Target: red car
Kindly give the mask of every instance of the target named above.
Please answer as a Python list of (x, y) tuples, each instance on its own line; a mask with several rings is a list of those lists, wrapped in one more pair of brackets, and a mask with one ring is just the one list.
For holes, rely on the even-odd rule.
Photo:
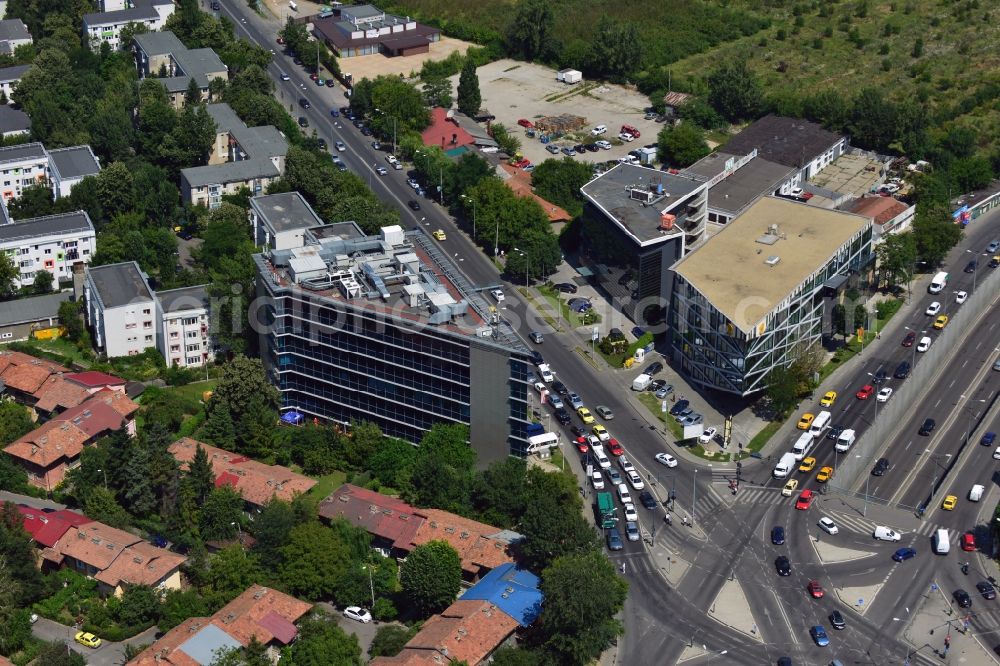
[(617, 456), (624, 455), (625, 451), (619, 442), (615, 438), (611, 438), (608, 442), (608, 449), (612, 455)]
[(582, 453), (587, 453), (589, 450), (589, 445), (586, 439), (582, 436), (576, 438), (575, 443), (578, 449)]
[(533, 128), (534, 124), (529, 120), (525, 119), (518, 119), (517, 124), (523, 127), (528, 128)]
[(971, 532), (967, 532), (962, 535), (961, 542), (961, 546), (963, 551), (970, 552), (976, 550), (975, 535)]
[(279, 45), (283, 45), (285, 42), (285, 40), (280, 36), (278, 36), (276, 40)]
[(314, 72), (315, 73), (310, 74), (310, 79), (314, 81), (315, 81), (318, 79), (318, 75)]
[(865, 384), (856, 394), (857, 399), (862, 400), (866, 400), (871, 397), (874, 392), (873, 385)]
[(907, 333), (902, 342), (902, 346), (906, 347), (910, 347), (914, 344), (916, 337), (916, 333), (912, 331)]
[(513, 166), (519, 168), (523, 168), (532, 163), (527, 159), (522, 159), (512, 163)]
[(823, 598), (824, 594), (824, 590), (820, 584), (817, 580), (811, 580), (808, 584), (807, 588), (810, 594), (814, 599), (818, 599)]
[(795, 509), (800, 510), (808, 510), (814, 497), (813, 491), (807, 489), (802, 491), (795, 504)]

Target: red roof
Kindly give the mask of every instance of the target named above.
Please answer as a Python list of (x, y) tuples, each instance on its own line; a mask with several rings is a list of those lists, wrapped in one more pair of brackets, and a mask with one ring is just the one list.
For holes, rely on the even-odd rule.
[(867, 198), (867, 196), (855, 202), (852, 208), (852, 212), (873, 218), (874, 224), (883, 225), (895, 218), (903, 212), (907, 210), (907, 205), (891, 197), (872, 196)]
[(235, 488), (239, 482), (239, 478), (237, 475), (227, 471), (218, 476), (215, 481), (215, 487), (219, 488), (225, 485)]
[(504, 180), (505, 184), (519, 196), (533, 198), (540, 206), (548, 218), (549, 222), (562, 222), (571, 220), (572, 216), (566, 210), (543, 198), (535, 193), (532, 186), (532, 178), (530, 173), (506, 163), (501, 163), (501, 168), (510, 176)]
[(296, 636), (298, 631), (295, 625), (290, 621), (276, 612), (272, 610), (258, 621), (257, 624), (271, 632), (276, 640), (286, 645), (290, 643)]
[(448, 111), (439, 107), (431, 109), (431, 124), (421, 134), (422, 140), (425, 145), (436, 145), (447, 150), (474, 143), (474, 138), (453, 120), (447, 117)]
[(79, 405), (67, 410), (58, 416), (55, 420), (60, 421), (68, 421), (85, 432), (91, 439), (104, 432), (119, 429), (123, 426), (125, 420), (121, 414), (106, 402), (98, 398), (92, 398)]
[(415, 514), (418, 510), (401, 500), (350, 484), (344, 484), (319, 505), (319, 515), (328, 519), (342, 517), (355, 526), (361, 527), (372, 534), (392, 542), (395, 547), (409, 550), (420, 524), (425, 519)]
[(35, 542), (45, 547), (51, 547), (72, 527), (92, 522), (89, 518), (81, 514), (64, 509), (56, 512), (47, 513), (35, 508), (19, 504), (17, 507), (23, 518), (24, 529), (29, 532)]
[(95, 388), (105, 386), (117, 386), (126, 384), (125, 380), (109, 374), (97, 371), (87, 371), (83, 372), (65, 375), (65, 378), (89, 388)]

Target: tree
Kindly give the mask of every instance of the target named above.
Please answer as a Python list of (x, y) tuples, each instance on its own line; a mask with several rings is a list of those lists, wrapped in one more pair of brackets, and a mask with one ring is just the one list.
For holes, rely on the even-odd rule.
[(213, 606), (218, 607), (223, 605), (242, 593), (250, 586), (261, 581), (264, 575), (255, 557), (251, 554), (246, 552), (241, 545), (236, 544), (222, 549), (211, 558), (206, 576), (205, 586)]
[(784, 366), (775, 366), (768, 375), (766, 394), (770, 400), (771, 404), (779, 419), (783, 418), (797, 405), (799, 396), (798, 385), (798, 380), (791, 368)]
[(119, 504), (113, 492), (102, 486), (91, 488), (84, 505), (84, 511), (86, 515), (94, 520), (107, 524), (113, 527), (124, 528), (129, 524), (129, 515)]
[(622, 609), (629, 585), (615, 573), (614, 565), (596, 548), (583, 553), (560, 557), (541, 572), (541, 587), (545, 600), (538, 622), (539, 639), (547, 651), (554, 656), (556, 663), (582, 666), (598, 658), (616, 637), (622, 634), (624, 628), (614, 616)]
[(34, 429), (35, 425), (26, 407), (11, 400), (0, 401), (0, 446), (6, 446)]
[(256, 540), (253, 549), (254, 554), (258, 556), (263, 567), (272, 571), (277, 570), (282, 562), (281, 547), (288, 542), (288, 537), (296, 522), (291, 505), (276, 498), (272, 498), (261, 510), (254, 522), (253, 527)]
[(202, 93), (199, 85), (196, 79), (192, 77), (189, 81), (187, 88), (185, 92), (184, 101), (184, 105), (196, 105), (202, 103)]
[(20, 269), (8, 253), (4, 252), (0, 254), (0, 298), (4, 298), (9, 296), (15, 291), (16, 283), (20, 276)]
[(118, 605), (114, 607), (113, 617), (121, 625), (125, 627), (131, 627), (150, 626), (159, 620), (161, 609), (160, 605), (161, 601), (159, 592), (148, 585), (129, 585), (125, 590)]
[(290, 593), (312, 600), (331, 598), (338, 583), (351, 563), (346, 545), (332, 531), (315, 520), (297, 526), (290, 531), (287, 544), (281, 548), (283, 562), (278, 571), (278, 576)]
[(356, 635), (347, 633), (336, 624), (330, 617), (315, 613), (299, 623), (299, 636), (291, 646), (291, 663), (295, 666), (325, 666), (329, 664), (348, 666), (362, 666), (361, 649)]
[(453, 101), (453, 94), (451, 81), (447, 78), (443, 76), (425, 76), (423, 79), (423, 85), (422, 92), (425, 104), (430, 107), (439, 107), (447, 109), (451, 108)]
[(177, 588), (166, 591), (160, 611), (160, 617), (157, 623), (158, 629), (163, 632), (167, 632), (189, 618), (208, 615), (212, 612), (206, 600), (196, 589), (181, 590)]
[(230, 411), (228, 403), (224, 402), (212, 409), (198, 435), (207, 442), (215, 446), (228, 450), (236, 450), (236, 431)]
[(415, 547), (408, 555), (401, 568), (400, 577), (402, 592), (411, 606), (423, 617), (439, 612), (451, 604), (455, 599), (460, 588), (462, 575), (461, 559), (453, 547), (445, 541), (432, 541)]
[(705, 140), (703, 131), (691, 123), (682, 123), (673, 127), (663, 127), (658, 136), (658, 158), (665, 163), (678, 168), (686, 168), (711, 152)]
[(82, 655), (71, 649), (65, 642), (46, 643), (43, 648), (39, 651), (36, 659), (36, 663), (43, 664), (47, 666), (87, 666), (87, 661)]
[(51, 184), (47, 180), (30, 185), (22, 190), (21, 195), (11, 201), (7, 205), (10, 218), (19, 220), (25, 218), (41, 217), (55, 213)]
[(243, 501), (241, 495), (228, 485), (223, 485), (212, 490), (206, 498), (202, 506), (200, 516), (200, 525), (201, 535), (207, 540), (219, 540), (230, 539), (237, 536), (243, 505)]
[(917, 258), (917, 249), (916, 240), (913, 232), (909, 232), (886, 234), (875, 248), (878, 268), (881, 278), (891, 286), (895, 286), (903, 280), (908, 281), (912, 274)]
[(580, 513), (578, 503), (576, 511), (566, 510), (571, 506), (565, 497), (555, 493), (542, 494), (532, 493), (533, 500), (528, 503), (520, 524), (520, 532), (526, 536), (519, 549), (528, 567), (539, 571), (561, 556), (588, 552), (597, 546), (597, 536), (593, 529)]
[(199, 443), (185, 476), (185, 483), (191, 488), (194, 499), (199, 506), (203, 504), (214, 488), (215, 482), (215, 473), (204, 448)]
[(755, 118), (759, 112), (762, 102), (763, 95), (760, 82), (749, 68), (746, 60), (732, 60), (726, 62), (713, 71), (708, 77), (709, 101), (716, 111), (729, 121), (734, 122)]
[(273, 661), (267, 650), (266, 646), (260, 643), (254, 634), (247, 646), (240, 648), (221, 648), (215, 652), (211, 666), (273, 666)]
[(86, 342), (88, 339), (88, 334), (82, 316), (82, 301), (64, 301), (59, 305), (58, 312), (59, 323), (66, 329), (66, 338), (74, 342)]
[(861, 147), (877, 150), (887, 150), (895, 137), (898, 111), (896, 105), (885, 98), (878, 88), (865, 88), (853, 99), (848, 127), (853, 142)]
[(254, 250), (246, 222), (246, 210), (229, 203), (223, 203), (209, 213), (207, 223), (201, 235), (203, 242), (196, 252), (195, 257), (198, 262), (211, 270), (217, 268), (219, 259), (234, 256), (242, 249)]
[(521, 141), (517, 136), (509, 132), (502, 123), (497, 122), (490, 125), (490, 129), (493, 138), (497, 143), (501, 151), (512, 156), (518, 152), (521, 146)]
[(508, 49), (525, 60), (530, 61), (544, 57), (552, 52), (554, 36), (552, 32), (556, 23), (552, 6), (545, 0), (526, 0), (518, 4), (513, 17), (506, 31)]
[(27, 472), (22, 466), (16, 463), (8, 456), (0, 457), (0, 490), (4, 490), (22, 494), (28, 494), (29, 490)]
[(591, 42), (587, 70), (600, 76), (605, 76), (616, 82), (624, 82), (630, 72), (641, 71), (644, 57), (643, 48), (644, 40), (640, 38), (636, 24), (631, 21), (614, 20), (605, 15), (599, 21)]
[(132, 514), (142, 517), (149, 516), (156, 507), (156, 492), (152, 484), (151, 461), (150, 449), (141, 438), (137, 439), (130, 448), (128, 456), (122, 464), (122, 476), (124, 481), (121, 496), (125, 505), (129, 507)]
[(23, 526), (23, 519), (15, 504), (11, 502), (5, 502), (0, 508), (0, 562), (4, 562), (4, 569), (17, 584), (16, 589), (9, 590), (11, 597), (16, 599), (15, 607), (22, 608), (27, 607), (42, 596), (44, 583), (41, 573), (36, 566), (36, 553), (30, 536)]
[(209, 412), (223, 402), (227, 403), (234, 421), (242, 419), (245, 411), (259, 399), (263, 402), (263, 406), (270, 409), (277, 409), (279, 402), (279, 392), (267, 379), (260, 359), (237, 356), (225, 365), (222, 376), (213, 393), (209, 406)]
[(947, 254), (959, 241), (963, 234), (962, 227), (954, 222), (944, 204), (931, 206), (919, 207), (913, 223), (913, 234), (918, 258), (932, 267), (936, 267), (943, 261)]
[(371, 642), (368, 652), (369, 656), (373, 659), (377, 657), (394, 657), (399, 654), (405, 645), (415, 634), (415, 630), (400, 625), (385, 625), (378, 628)]
[(135, 206), (135, 196), (133, 176), (130, 169), (123, 162), (114, 162), (101, 170), (96, 177), (97, 191), (102, 203), (105, 212), (109, 218), (122, 213), (133, 210)]
[(537, 165), (530, 178), (536, 194), (549, 201), (564, 208), (575, 217), (583, 213), (583, 199), (579, 189), (593, 178), (593, 172), (588, 164), (568, 158), (560, 159), (547, 159)]
[(472, 58), (467, 58), (461, 71), (457, 91), (457, 101), (458, 109), (466, 115), (473, 118), (477, 115), (482, 104), (482, 99), (480, 91), (476, 65)]
[(539, 666), (543, 663), (541, 657), (537, 652), (531, 651), (523, 647), (503, 646), (491, 655), (491, 662), (492, 666)]

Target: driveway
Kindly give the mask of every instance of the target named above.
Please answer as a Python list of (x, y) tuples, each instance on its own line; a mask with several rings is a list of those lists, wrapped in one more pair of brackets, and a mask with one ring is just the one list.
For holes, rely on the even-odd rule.
[(32, 627), (32, 632), (35, 637), (50, 642), (64, 642), (73, 650), (84, 656), (90, 666), (120, 666), (125, 663), (124, 653), (125, 645), (130, 644), (137, 645), (150, 644), (154, 641), (158, 629), (153, 627), (127, 641), (117, 643), (104, 640), (98, 649), (90, 649), (75, 643), (74, 636), (77, 630), (44, 618), (40, 618)]
[(41, 499), (30, 496), (13, 493), (6, 491), (0, 491), (0, 502), (12, 502), (16, 504), (24, 504), (38, 509), (49, 508), (56, 510), (64, 509), (66, 506), (49, 500)]
[(363, 655), (367, 655), (374, 636), (377, 631), (383, 624), (376, 621), (366, 624), (350, 620), (343, 616), (342, 612), (331, 604), (326, 602), (318, 602), (315, 607), (322, 609), (337, 621), (339, 627), (349, 634), (354, 634), (357, 638), (362, 650)]

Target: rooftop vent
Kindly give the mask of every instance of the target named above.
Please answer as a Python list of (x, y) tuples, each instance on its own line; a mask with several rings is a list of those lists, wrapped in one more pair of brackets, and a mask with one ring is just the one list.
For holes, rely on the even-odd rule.
[(780, 257), (777, 255), (772, 255), (767, 258), (765, 262), (767, 265), (772, 267), (777, 265), (780, 261)]

